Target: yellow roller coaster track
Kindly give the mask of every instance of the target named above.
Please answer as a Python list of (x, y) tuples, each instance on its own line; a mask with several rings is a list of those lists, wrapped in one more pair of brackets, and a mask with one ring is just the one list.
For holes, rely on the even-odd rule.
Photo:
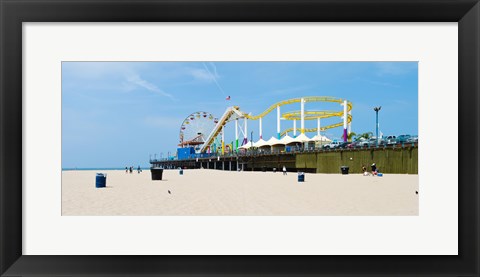
[[(344, 102), (344, 99), (337, 98), (325, 96), (312, 96), (308, 97), (296, 98), (278, 102), (272, 105), (263, 112), (258, 115), (253, 116), (248, 114), (244, 114), (245, 117), (252, 120), (257, 120), (265, 116), (274, 110), (277, 106), (281, 106), (301, 102), (301, 99), (303, 98), (305, 102), (331, 102), (340, 104)], [(319, 118), (327, 118), (336, 116), (341, 117), (343, 116), (343, 111), (304, 111), (305, 116), (304, 119), (307, 120), (311, 120)], [(295, 111), (293, 112), (288, 112), (283, 114), (282, 118), (289, 120), (301, 120), (300, 111)], [(343, 122), (333, 124), (320, 128), (321, 131), (342, 126)], [(303, 130), (306, 132), (316, 132), (318, 128), (307, 128)], [(283, 136), (288, 132), (293, 131), (293, 128), (290, 128), (282, 131), (281, 136)], [(352, 103), (347, 101), (347, 112), (351, 111), (352, 107)], [(349, 124), (352, 120), (352, 116), (348, 114), (347, 121)], [(301, 131), (301, 128), (297, 128), (298, 131)]]
[[(330, 102), (342, 104), (345, 100), (343, 99), (325, 96), (311, 96), (305, 97), (291, 99), (278, 102), (272, 105), (259, 115), (252, 116), (252, 115), (240, 111), (238, 106), (235, 106), (228, 108), (224, 115), (219, 120), (219, 122), (206, 140), (201, 149), (203, 153), (207, 147), (211, 145), (220, 132), (222, 126), (230, 122), (231, 115), (236, 112), (237, 114), (242, 113), (243, 117), (252, 120), (257, 120), (267, 115), (279, 106), (282, 106), (295, 103), (300, 103), (302, 98), (303, 98), (305, 102)], [(320, 118), (325, 118), (337, 116), (343, 116), (343, 111), (305, 111), (305, 120), (310, 120)], [(289, 120), (300, 119), (300, 111), (296, 111), (292, 112), (283, 113), (282, 118)], [(337, 123), (320, 128), (323, 130), (338, 127), (343, 125), (343, 123)], [(313, 132), (317, 131), (317, 128), (311, 128), (303, 130), (306, 132)], [(347, 112), (352, 109), (352, 103), (347, 101)], [(282, 137), (286, 133), (292, 131), (293, 127), (285, 130), (281, 133)], [(352, 119), (352, 115), (348, 115), (347, 122), (350, 123)], [(223, 150), (223, 142), (222, 144), (222, 152)], [(300, 128), (296, 129), (300, 131)]]
[[(304, 117), (305, 120), (311, 120), (319, 118), (327, 118), (337, 116), (342, 117), (343, 115), (343, 111), (304, 111), (305, 116)], [(288, 120), (301, 120), (301, 111), (293, 111), (291, 112), (287, 112), (282, 114), (281, 118)]]
[[(257, 120), (264, 117), (265, 116), (275, 109), (276, 109), (277, 106), (281, 106), (301, 102), (301, 99), (303, 98), (305, 102), (326, 102), (343, 103), (344, 99), (337, 98), (325, 96), (310, 96), (308, 97), (304, 97), (291, 99), (286, 100), (278, 102), (272, 105), (263, 112), (257, 115), (253, 116), (245, 113), (244, 116), (249, 119), (253, 120)], [(351, 102), (347, 102), (347, 111), (349, 111), (353, 108)]]
[[(339, 127), (343, 126), (343, 122), (341, 122), (333, 124), (323, 127), (320, 128), (321, 131), (324, 131), (328, 129)], [(303, 130), (308, 133), (312, 132), (316, 132), (318, 128), (307, 128)], [(295, 129), (294, 128), (290, 128), (281, 132), (281, 136), (284, 136), (287, 132), (291, 132)], [(350, 115), (348, 115), (347, 120), (347, 121), (349, 124), (352, 120), (352, 116)], [(323, 117), (318, 116), (316, 117), (309, 117), (308, 121), (309, 120), (310, 120)], [(301, 129), (302, 128), (296, 128), (300, 133)], [(324, 118), (331, 117), (329, 116), (325, 116)], [(343, 112), (342, 115), (337, 115), (339, 116), (343, 116)], [(304, 118), (307, 120), (307, 117)]]
[[(313, 120), (318, 118), (341, 117), (343, 116), (343, 111), (304, 111), (305, 115), (304, 120)], [(289, 120), (299, 120), (301, 119), (300, 115), (301, 111), (293, 111), (282, 114), (282, 118)], [(336, 123), (326, 126), (320, 128), (321, 131), (325, 131), (325, 130), (342, 126), (343, 122)], [(284, 136), (288, 132), (294, 131), (294, 128), (290, 128), (281, 132), (281, 136)], [(318, 128), (306, 128), (304, 132), (316, 132)], [(348, 114), (347, 119), (347, 123), (350, 123), (352, 120), (352, 116)], [(295, 128), (299, 131), (302, 130), (299, 128)]]

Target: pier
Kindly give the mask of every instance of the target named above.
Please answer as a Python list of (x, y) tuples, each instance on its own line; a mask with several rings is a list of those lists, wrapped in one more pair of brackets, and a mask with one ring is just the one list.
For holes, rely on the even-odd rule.
[(161, 167), (167, 169), (175, 169), (180, 167), (186, 169), (209, 169), (229, 171), (235, 171), (239, 170), (248, 171), (281, 171), (284, 165), (289, 172), (328, 173), (340, 173), (340, 166), (348, 166), (350, 169), (350, 173), (361, 173), (361, 168), (363, 164), (368, 168), (372, 163), (376, 163), (380, 171), (384, 173), (401, 174), (418, 174), (418, 144), (414, 144), (397, 147), (379, 147), (352, 149), (316, 150), (307, 150), (289, 153), (281, 152), (274, 153), (270, 152), (248, 152), (245, 154), (234, 153), (223, 155), (212, 154), (207, 157), (200, 157), (185, 159), (151, 159), (150, 163), (152, 167)]

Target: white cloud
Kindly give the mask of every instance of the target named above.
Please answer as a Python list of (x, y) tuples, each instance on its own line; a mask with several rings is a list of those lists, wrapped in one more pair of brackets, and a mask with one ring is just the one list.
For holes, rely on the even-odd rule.
[[(65, 73), (74, 78), (84, 86), (85, 82), (83, 79), (90, 79), (87, 83), (94, 84), (95, 87), (105, 87), (119, 89), (122, 91), (132, 91), (140, 87), (157, 94), (175, 100), (174, 96), (166, 92), (154, 84), (144, 79), (137, 73), (144, 65), (140, 63), (104, 62), (66, 62), (61, 65), (64, 66)], [(92, 79), (97, 82), (92, 83)]]
[(209, 82), (213, 82), (215, 77), (205, 70), (203, 69), (190, 69), (188, 72), (189, 75), (193, 76), (196, 80)]
[(138, 74), (134, 73), (132, 73), (126, 76), (127, 80), (130, 84), (134, 84), (138, 86), (146, 89), (149, 91), (154, 92), (160, 95), (165, 96), (173, 100), (177, 100), (171, 94), (167, 93), (161, 89), (156, 86), (156, 85), (145, 80), (141, 78)]
[(217, 70), (217, 69), (214, 63), (212, 62), (208, 63), (213, 67), (214, 71), (214, 76), (218, 77)]
[[(217, 83), (217, 81), (220, 77), (217, 72), (217, 69), (214, 63), (210, 62), (209, 67), (204, 63), (203, 62), (204, 69), (194, 68), (186, 68), (186, 73), (187, 75), (191, 75), (195, 79), (201, 81), (209, 82), (213, 82)], [(210, 69), (208, 68), (211, 67)]]
[(219, 77), (217, 73), (216, 66), (211, 62), (210, 64), (213, 68), (214, 69), (214, 73), (212, 75), (212, 73), (209, 69), (205, 63), (203, 63), (203, 65), (205, 69), (208, 73), (211, 77), (212, 76), (214, 82), (218, 88), (222, 93), (225, 97), (226, 95), (223, 89), (218, 82), (217, 79)]

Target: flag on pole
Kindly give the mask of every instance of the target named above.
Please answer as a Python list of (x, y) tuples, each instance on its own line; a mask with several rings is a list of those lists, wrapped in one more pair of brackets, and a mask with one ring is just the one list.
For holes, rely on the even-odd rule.
[(230, 96), (228, 96), (227, 95), (226, 100), (230, 100)]

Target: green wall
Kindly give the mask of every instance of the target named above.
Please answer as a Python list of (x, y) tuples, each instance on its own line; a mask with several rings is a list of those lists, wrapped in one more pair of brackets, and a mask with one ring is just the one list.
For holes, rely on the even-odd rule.
[[(302, 171), (314, 173), (340, 173), (340, 167), (344, 165), (349, 167), (349, 173), (361, 173), (361, 168), (364, 164), (370, 171), (370, 165), (375, 162), (380, 172), (387, 173), (414, 174), (418, 174), (418, 147), (406, 147), (404, 148), (383, 148), (361, 149), (338, 151), (332, 151), (296, 154), (293, 153), (277, 155), (258, 156), (244, 156), (238, 157), (238, 162), (244, 165), (244, 170), (260, 170), (264, 167), (270, 172), (274, 167), (279, 170), (285, 165), (289, 171)], [(175, 168), (178, 167), (199, 168), (201, 163), (194, 160), (187, 160), (185, 161), (171, 161), (159, 162), (156, 164)], [(227, 157), (220, 159), (226, 162), (226, 167), (230, 160), (236, 165), (237, 161), (235, 157)], [(221, 162), (217, 162), (217, 169), (221, 168)], [(211, 159), (211, 168), (216, 159)], [(199, 159), (205, 163), (210, 159)], [(228, 170), (228, 166), (224, 169)]]
[(371, 163), (376, 163), (379, 172), (390, 173), (399, 173), (418, 174), (418, 147), (407, 147), (405, 148), (385, 148), (371, 149), (353, 150), (337, 151), (313, 153), (299, 154), (296, 155), (296, 168), (301, 169), (314, 170), (318, 173), (340, 173), (340, 166), (349, 166), (349, 173), (361, 173), (362, 165), (365, 165), (369, 171)]

